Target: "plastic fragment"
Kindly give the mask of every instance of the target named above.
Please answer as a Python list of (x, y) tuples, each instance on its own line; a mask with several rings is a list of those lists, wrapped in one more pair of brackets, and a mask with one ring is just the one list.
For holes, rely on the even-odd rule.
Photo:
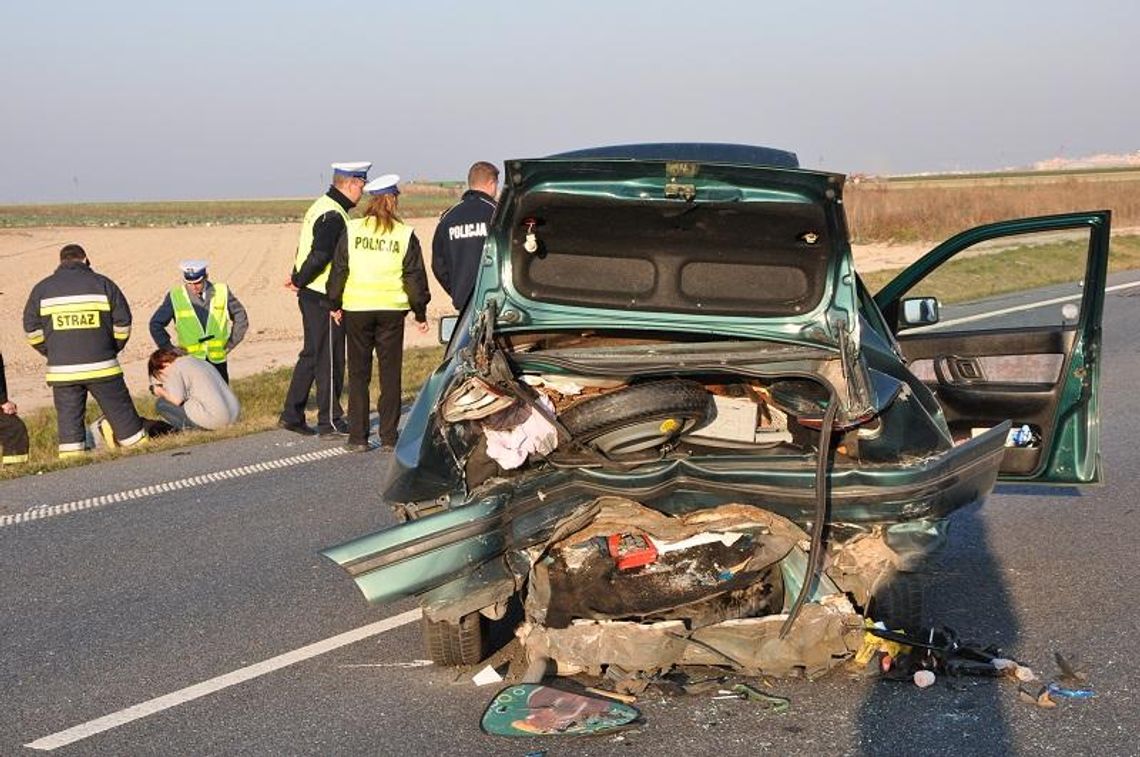
[(936, 676), (932, 671), (926, 670), (919, 670), (914, 673), (913, 678), (915, 685), (921, 688), (926, 688), (933, 685), (936, 680)]
[(1032, 669), (1025, 666), (1017, 665), (1015, 672), (1015, 677), (1020, 681), (1024, 683), (1032, 682), (1038, 680)]
[(790, 707), (791, 701), (786, 697), (766, 693), (746, 684), (738, 684), (732, 687), (732, 691), (742, 698), (763, 704), (766, 709), (774, 713), (781, 713), (787, 711)]
[(1062, 685), (1056, 682), (1051, 682), (1046, 688), (1049, 694), (1072, 699), (1088, 699), (1096, 697), (1096, 692), (1092, 689), (1088, 687), (1070, 688)]
[(1050, 693), (1047, 687), (1040, 687), (1036, 693), (1026, 689), (1024, 686), (1019, 686), (1019, 700), (1043, 708), (1051, 709), (1057, 707), (1056, 703), (1050, 697)]
[(478, 686), (482, 686), (502, 682), (503, 680), (502, 676), (497, 672), (493, 666), (487, 665), (472, 677), (472, 681)]

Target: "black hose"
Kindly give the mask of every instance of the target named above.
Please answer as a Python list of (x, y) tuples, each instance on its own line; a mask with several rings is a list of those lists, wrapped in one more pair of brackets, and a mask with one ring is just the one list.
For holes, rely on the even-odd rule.
[(811, 536), (809, 559), (802, 586), (779, 633), (779, 638), (784, 639), (794, 624), (807, 598), (811, 593), (816, 583), (823, 564), (823, 534), (827, 518), (828, 493), (827, 480), (833, 424), (838, 407), (837, 396), (833, 388), (829, 387), (828, 407), (823, 418), (819, 443), (816, 482), (816, 505)]

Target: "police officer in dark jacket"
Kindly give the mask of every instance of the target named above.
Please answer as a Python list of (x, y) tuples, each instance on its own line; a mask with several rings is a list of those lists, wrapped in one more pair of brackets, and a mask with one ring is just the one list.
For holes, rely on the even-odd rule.
[[(345, 337), (343, 327), (331, 318), (331, 308), (326, 295), (327, 282), (337, 242), (347, 229), (348, 213), (360, 199), (371, 163), (333, 163), (333, 183), (329, 190), (312, 204), (304, 216), (292, 275), (286, 285), (297, 292), (304, 334), (303, 346), (293, 372), (278, 425), (282, 428), (304, 435), (318, 434), (327, 438), (346, 437), (347, 430), (340, 398), (343, 391), (345, 355)], [(316, 385), (318, 412), (318, 426), (316, 432), (305, 422), (305, 407), (314, 381)]]
[(460, 202), (442, 215), (433, 237), (432, 248), (432, 272), (449, 295), (456, 310), (462, 311), (472, 293), (491, 219), (495, 211), (499, 172), (493, 164), (479, 160), (468, 171), (468, 189), (463, 195)]
[(59, 266), (54, 273), (33, 287), (23, 312), (23, 325), (28, 343), (48, 359), (46, 381), (51, 386), (58, 418), (59, 454), (61, 458), (82, 455), (86, 448), (86, 430), (83, 422), (88, 392), (96, 399), (113, 431), (115, 441), (121, 446), (132, 446), (145, 440), (147, 435), (127, 389), (117, 355), (125, 347), (131, 331), (131, 312), (125, 297), (114, 282), (92, 270), (83, 247), (70, 243), (61, 249)]

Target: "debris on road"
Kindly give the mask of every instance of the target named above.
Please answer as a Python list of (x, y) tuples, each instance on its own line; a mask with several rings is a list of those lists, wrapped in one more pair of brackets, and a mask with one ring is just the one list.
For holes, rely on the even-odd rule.
[(786, 697), (765, 693), (747, 684), (740, 683), (733, 686), (732, 691), (737, 693), (741, 698), (762, 704), (763, 708), (775, 714), (786, 712), (790, 708), (791, 700)]
[(1056, 702), (1051, 699), (1048, 687), (1042, 686), (1035, 692), (1027, 689), (1023, 685), (1019, 687), (1019, 699), (1024, 702), (1032, 704), (1042, 708), (1051, 709), (1057, 707)]
[(503, 678), (492, 665), (488, 665), (471, 677), (476, 686), (483, 686), (502, 682)]
[(542, 685), (520, 684), (502, 689), (487, 708), (481, 722), (482, 729), (489, 734), (510, 737), (526, 737), (540, 735), (597, 735), (626, 727), (640, 717), (640, 711), (626, 704), (598, 697), (592, 697)]
[(1077, 669), (1074, 664), (1059, 652), (1054, 652), (1054, 658), (1057, 665), (1061, 672), (1061, 675), (1058, 680), (1070, 683), (1083, 683), (1088, 681), (1087, 674)]
[(1053, 682), (1045, 686), (1050, 695), (1060, 696), (1069, 699), (1090, 699), (1096, 697), (1096, 691), (1089, 687), (1073, 688), (1066, 687), (1057, 682)]
[(932, 671), (926, 670), (918, 670), (913, 675), (913, 680), (916, 686), (920, 688), (926, 688), (932, 686), (936, 680), (936, 676)]

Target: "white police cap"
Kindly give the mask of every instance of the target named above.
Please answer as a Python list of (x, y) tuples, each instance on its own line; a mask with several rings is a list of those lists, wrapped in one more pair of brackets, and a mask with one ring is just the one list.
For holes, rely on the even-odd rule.
[(194, 283), (203, 279), (207, 274), (207, 261), (203, 260), (184, 260), (179, 262), (179, 268), (183, 275), (185, 281), (189, 283)]
[(364, 188), (364, 192), (372, 195), (393, 194), (400, 194), (397, 184), (401, 178), (395, 174), (385, 174), (367, 183)]
[(330, 164), (334, 174), (367, 179), (367, 174), (373, 164), (370, 162), (342, 162)]

